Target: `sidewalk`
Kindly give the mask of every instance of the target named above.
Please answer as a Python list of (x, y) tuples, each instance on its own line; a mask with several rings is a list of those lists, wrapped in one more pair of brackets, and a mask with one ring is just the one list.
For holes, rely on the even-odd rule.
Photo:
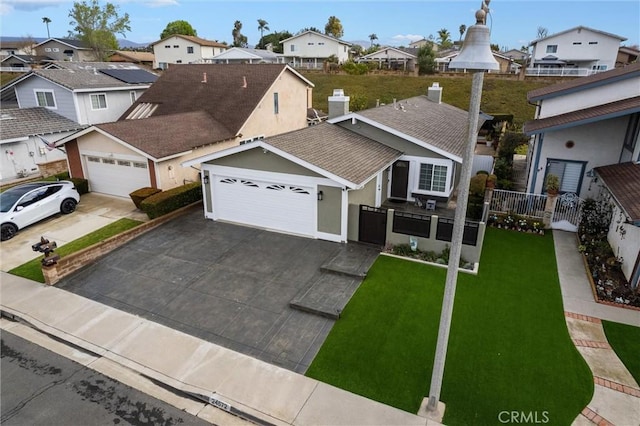
[(608, 343), (600, 320), (607, 320), (640, 327), (640, 311), (633, 310), (600, 304), (595, 302), (581, 257), (577, 250), (575, 234), (561, 231), (554, 231), (554, 241), (558, 267), (558, 271), (565, 312), (565, 318), (570, 335), (576, 347), (591, 369), (594, 379), (594, 395), (589, 404), (574, 421), (573, 425), (637, 425), (640, 418), (640, 387)]
[(263, 422), (278, 425), (437, 425), (438, 423), (368, 399), (216, 345), (54, 287), (49, 287), (0, 271), (0, 306), (3, 312), (21, 319), (42, 331), (181, 391), (209, 398), (214, 395), (218, 405), (252, 416)]

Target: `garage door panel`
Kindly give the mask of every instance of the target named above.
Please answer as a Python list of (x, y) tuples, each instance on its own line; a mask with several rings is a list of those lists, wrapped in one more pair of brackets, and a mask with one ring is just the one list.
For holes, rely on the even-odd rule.
[(221, 177), (216, 177), (213, 189), (214, 211), (217, 218), (266, 228), (312, 236), (315, 230), (315, 211), (316, 207), (313, 189), (309, 187), (303, 187), (251, 180)]
[(95, 156), (85, 156), (85, 162), (87, 169), (87, 173), (91, 191), (95, 192), (124, 197), (135, 190), (150, 185), (149, 171), (147, 167), (146, 161), (143, 157), (136, 161), (125, 159), (110, 158)]

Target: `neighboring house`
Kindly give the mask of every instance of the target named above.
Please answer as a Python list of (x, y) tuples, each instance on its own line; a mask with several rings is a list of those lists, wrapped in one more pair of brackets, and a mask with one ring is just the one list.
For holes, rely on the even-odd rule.
[(565, 75), (584, 76), (612, 69), (616, 64), (616, 60), (621, 42), (627, 38), (583, 26), (578, 26), (531, 42), (532, 52), (526, 75), (539, 75), (560, 76)]
[(359, 58), (357, 62), (370, 62), (377, 63), (379, 69), (392, 69), (396, 70), (400, 69), (414, 71), (417, 60), (417, 48), (405, 49), (390, 47), (384, 47), (377, 51)]
[(222, 220), (320, 239), (341, 242), (358, 239), (360, 204), (378, 208), (388, 199), (402, 202), (429, 199), (446, 204), (452, 197), (459, 178), (469, 119), (467, 112), (441, 102), (442, 89), (434, 85), (426, 96), (419, 96), (364, 111), (349, 112), (349, 99), (339, 89), (329, 99), (329, 119), (324, 123), (192, 159), (183, 163), (183, 167), (198, 167), (202, 168), (205, 217), (215, 220)]
[(607, 238), (617, 258), (622, 261), (622, 270), (632, 288), (637, 288), (640, 283), (640, 162), (627, 162), (594, 168), (595, 176), (601, 180), (602, 197), (613, 205), (612, 219)]
[(35, 67), (39, 67), (51, 61), (51, 57), (46, 56), (26, 55), (18, 54), (12, 54), (3, 58), (1, 62), (2, 71), (7, 72), (26, 72)]
[(185, 64), (200, 63), (203, 59), (213, 57), (228, 49), (227, 45), (214, 41), (203, 39), (195, 36), (179, 35), (172, 35), (156, 42), (151, 45), (153, 49), (154, 59), (153, 65), (154, 69), (166, 69), (171, 64)]
[(632, 63), (637, 62), (640, 55), (640, 50), (636, 49), (638, 48), (630, 47), (623, 46), (619, 48), (618, 53), (616, 60), (616, 67), (621, 67)]
[(249, 64), (270, 63), (286, 63), (284, 55), (276, 53), (272, 51), (263, 49), (253, 49), (236, 47), (232, 47), (210, 58), (203, 58), (200, 63), (228, 64), (233, 63), (245, 63)]
[[(499, 66), (499, 70), (491, 70), (487, 72), (494, 73), (511, 74), (518, 73), (521, 67), (515, 60), (508, 57), (501, 53), (493, 51), (492, 54)], [(460, 54), (460, 50), (448, 50), (450, 51), (443, 52), (435, 59), (436, 65), (437, 72), (452, 72), (449, 67), (449, 63)], [(459, 70), (454, 70), (453, 72), (461, 72)], [(464, 72), (468, 72), (465, 69)]]
[(506, 57), (515, 61), (520, 61), (520, 62), (524, 61), (528, 58), (529, 54), (520, 50), (514, 49), (512, 49), (505, 52), (501, 52), (502, 55)]
[(180, 167), (181, 162), (226, 148), (236, 146), (307, 126), (307, 110), (310, 105), (313, 84), (286, 64), (232, 64), (226, 65), (200, 64), (196, 65), (177, 65), (168, 68), (149, 90), (115, 122), (90, 127), (61, 141), (67, 150), (71, 176), (88, 178), (91, 191), (124, 197), (140, 187), (153, 187), (165, 190), (199, 180), (199, 169)]
[(640, 162), (640, 144), (637, 139), (640, 128), (640, 62), (601, 73), (533, 90), (527, 96), (529, 102), (537, 105), (535, 119), (525, 123), (524, 132), (532, 137), (529, 149), (528, 193), (543, 193), (546, 175), (550, 173), (560, 177), (560, 193), (577, 193), (581, 198), (596, 197), (598, 188), (594, 183), (593, 168), (632, 161)]
[(432, 49), (434, 52), (438, 52), (439, 48), (439, 45), (435, 42), (434, 41), (423, 38), (423, 39), (412, 42), (409, 44), (409, 48), (413, 48), (418, 49), (426, 45), (430, 44)]
[(37, 106), (46, 107), (67, 118), (81, 124), (93, 124), (114, 121), (120, 117), (153, 82), (158, 76), (141, 69), (129, 69), (97, 68), (87, 63), (74, 63), (79, 67), (88, 67), (88, 69), (46, 69), (34, 70), (10, 82), (2, 88), (2, 96), (9, 95), (12, 90), (15, 94), (19, 108), (29, 108)]
[(309, 30), (302, 33), (281, 41), (283, 48), (283, 53), (287, 62), (294, 67), (301, 68), (311, 68), (313, 69), (322, 68), (324, 63), (330, 56), (336, 56), (338, 63), (345, 63), (349, 58), (350, 48), (353, 44), (313, 31)]
[(144, 66), (145, 67), (152, 68), (154, 64), (154, 54), (150, 52), (131, 51), (117, 50), (109, 57), (109, 62), (120, 62), (131, 63)]
[(58, 160), (62, 160), (66, 158), (65, 152), (52, 146), (55, 142), (85, 127), (73, 121), (61, 116), (50, 110), (40, 107), (20, 109), (3, 107), (0, 111), (1, 115), (0, 121), (2, 130), (0, 137), (0, 144), (2, 152), (0, 156), (0, 180), (10, 180), (38, 173), (40, 164)]
[(34, 46), (35, 54), (38, 56), (47, 56), (57, 61), (71, 61), (75, 62), (94, 61), (96, 60), (93, 50), (80, 40), (61, 38), (50, 38)]

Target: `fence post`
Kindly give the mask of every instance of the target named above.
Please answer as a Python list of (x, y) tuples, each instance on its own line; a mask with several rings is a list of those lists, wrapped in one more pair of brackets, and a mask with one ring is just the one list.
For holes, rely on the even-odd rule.
[(551, 224), (553, 221), (553, 216), (555, 209), (557, 198), (557, 194), (555, 195), (548, 194), (545, 203), (545, 207), (543, 219), (543, 222), (545, 229), (551, 228)]

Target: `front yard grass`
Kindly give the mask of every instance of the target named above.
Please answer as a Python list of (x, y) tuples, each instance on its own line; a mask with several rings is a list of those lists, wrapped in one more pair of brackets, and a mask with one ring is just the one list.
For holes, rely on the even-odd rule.
[(640, 327), (636, 327), (629, 325), (603, 320), (602, 324), (608, 341), (611, 346), (620, 359), (627, 368), (638, 384), (640, 384)]
[[(55, 253), (63, 257), (83, 249), (101, 241), (144, 223), (127, 218), (122, 218), (114, 222), (73, 241), (55, 249)], [(45, 282), (41, 267), (41, 260), (43, 256), (38, 257), (9, 271), (9, 273), (39, 282), (43, 283)]]
[[(565, 323), (555, 258), (552, 233), (542, 236), (488, 228), (486, 234), (479, 275), (475, 276), (464, 274), (459, 275), (441, 399), (446, 403), (444, 423), (451, 425), (468, 425), (499, 424), (499, 416), (502, 411), (535, 412), (540, 420), (545, 412), (550, 424), (570, 424), (590, 400), (593, 392), (593, 380), (589, 369), (571, 341)], [(336, 324), (307, 372), (308, 376), (416, 414), (422, 399), (427, 396), (431, 377), (446, 271), (436, 267), (380, 256)]]

